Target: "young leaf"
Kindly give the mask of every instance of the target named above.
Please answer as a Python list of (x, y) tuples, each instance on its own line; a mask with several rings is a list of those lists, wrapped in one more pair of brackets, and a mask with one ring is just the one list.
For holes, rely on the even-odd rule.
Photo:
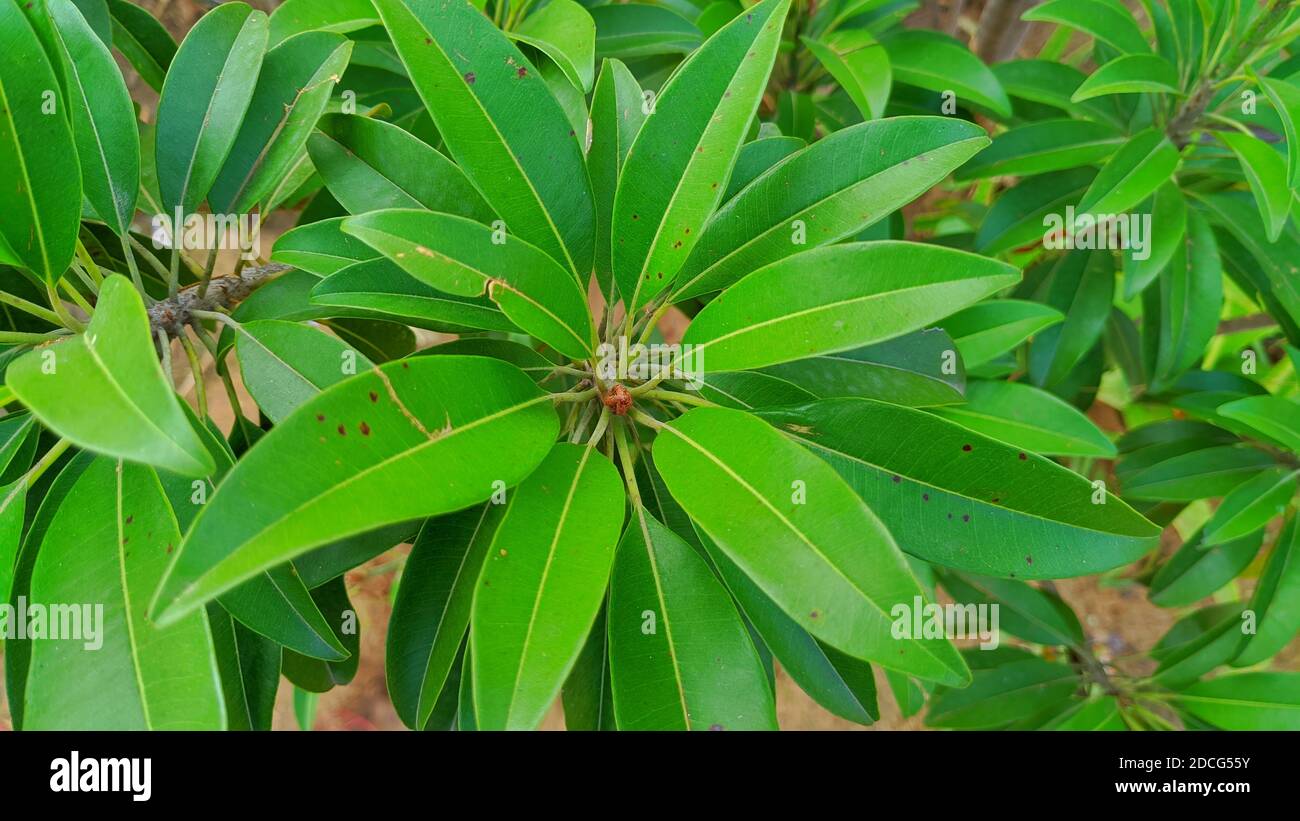
[(110, 52), (70, 0), (51, 0), (49, 7), (55, 25), (53, 29), (60, 44), (74, 136), (81, 168), (83, 192), (96, 212), (117, 235), (124, 236), (133, 217), (140, 188), (140, 151), (135, 112), (124, 81)]
[(1062, 382), (1094, 346), (1104, 330), (1115, 287), (1112, 255), (1105, 251), (1074, 250), (1059, 258), (1051, 268), (1044, 301), (1067, 314), (1064, 323), (1046, 329), (1035, 337), (1031, 350), (1030, 376), (1039, 386), (1052, 386)]
[[(505, 362), (475, 357), (439, 356), (393, 362), (337, 384), (300, 407), (258, 442), (242, 459), (198, 516), (154, 600), (153, 611), (166, 624), (255, 574), (321, 545), (384, 525), (460, 510), (490, 497), (498, 480), (513, 485), (529, 473), (549, 450), (559, 425), (549, 399), (526, 375)], [(417, 480), (422, 488), (418, 495), (398, 490)]]
[(0, 166), (0, 258), (11, 258), (51, 283), (56, 282), (72, 260), (78, 229), (82, 197), (76, 147), (59, 91), (60, 85), (36, 34), (17, 2), (0, 2), (0, 77), (0, 153), (5, 159)]
[(865, 119), (883, 118), (890, 91), (892, 78), (888, 54), (883, 46), (867, 31), (860, 29), (848, 29), (833, 34), (825, 42), (802, 36), (801, 41), (842, 87), (853, 101)]
[(1273, 396), (1256, 396), (1236, 400), (1220, 406), (1217, 411), (1227, 418), (1241, 422), (1270, 439), (1282, 444), (1294, 453), (1300, 453), (1300, 405), (1289, 400)]
[(1264, 90), (1278, 117), (1282, 124), (1286, 138), (1287, 156), (1286, 162), (1287, 172), (1285, 186), (1294, 189), (1300, 186), (1300, 89), (1293, 83), (1269, 77), (1258, 77), (1247, 67), (1247, 75), (1253, 77)]
[[(1105, 504), (1093, 504), (1097, 492), (1086, 479), (1048, 460), (982, 436), (928, 413), (868, 400), (836, 398), (796, 408), (763, 411), (759, 415), (830, 463), (871, 507), (908, 552), (936, 564), (986, 575), (1027, 579), (1071, 577), (1098, 572), (1132, 562), (1156, 545), (1160, 530), (1114, 496), (1103, 496)], [(890, 436), (863, 436), (862, 431), (890, 431)]]
[[(922, 592), (888, 530), (832, 469), (767, 425), (746, 413), (720, 408), (698, 408), (663, 426), (655, 443), (656, 463), (673, 497), (740, 569), (809, 633), (847, 654), (926, 679), (963, 684), (968, 673), (955, 650), (945, 640), (894, 637), (891, 622), (899, 605), (909, 609)], [(799, 504), (801, 487), (806, 491), (806, 504)]]
[(266, 50), (268, 16), (239, 2), (224, 4), (206, 13), (186, 36), (171, 65), (160, 96), (156, 117), (155, 158), (162, 204), (169, 215), (180, 208), (187, 215), (195, 211), (211, 189), (235, 143), (253, 95)]
[(1042, 4), (1032, 7), (1023, 14), (1021, 19), (1027, 21), (1054, 23), (1075, 29), (1111, 46), (1123, 53), (1136, 54), (1149, 54), (1151, 48), (1133, 16), (1119, 4), (1105, 0), (1050, 0)]
[(614, 708), (618, 729), (694, 730), (775, 729), (775, 702), (752, 642), (727, 593), (700, 556), (676, 534), (655, 519), (638, 504), (618, 546), (611, 583), (608, 619), (610, 666)]
[(200, 441), (162, 371), (149, 332), (149, 323), (142, 300), (127, 278), (112, 275), (102, 285), (95, 313), (86, 332), (52, 347), (27, 354), (8, 367), (6, 383), (42, 423), (79, 446), (104, 454), (149, 464), (190, 477), (208, 476), (215, 469), (211, 455)]
[(343, 230), (366, 241), (412, 276), (436, 288), (456, 295), (477, 296), (486, 292), (517, 325), (573, 359), (592, 357), (596, 345), (595, 332), (585, 294), (576, 279), (535, 247), (514, 236), (498, 237), (491, 228), (454, 215), (412, 210), (387, 210), (352, 217), (343, 222)]
[(790, 0), (764, 0), (714, 34), (682, 66), (663, 89), (627, 156), (613, 208), (613, 266), (618, 288), (630, 310), (640, 307), (669, 285), (695, 246), (706, 221), (720, 202), (745, 133), (756, 110), (774, 60)]
[[(1108, 215), (1121, 214), (1144, 200), (1172, 177), (1179, 163), (1179, 152), (1161, 130), (1152, 128), (1133, 137), (1106, 163), (1080, 201), (1076, 210), (1081, 214)], [(1070, 230), (1078, 230), (1076, 226), (1069, 226)]]
[(1179, 93), (1179, 79), (1177, 69), (1161, 56), (1150, 54), (1132, 54), (1119, 57), (1105, 64), (1087, 78), (1072, 95), (1072, 102), (1080, 102), (1104, 95), (1142, 93)]
[(516, 490), (488, 549), (482, 572), (475, 588), (470, 633), (473, 667), (473, 697), (478, 726), (482, 729), (533, 729), (539, 724), (561, 688), (579, 654), (604, 599), (624, 512), (624, 495), (617, 469), (593, 447), (561, 443)]
[(1224, 498), (1212, 517), (1204, 526), (1204, 545), (1208, 547), (1241, 538), (1262, 528), (1272, 519), (1284, 512), (1287, 504), (1295, 494), (1297, 485), (1295, 471), (1277, 466), (1264, 471), (1239, 486)]
[(47, 531), (32, 575), (31, 594), (34, 602), (102, 602), (98, 639), (88, 634), (87, 641), (34, 641), (32, 646), (31, 672), (26, 684), (25, 729), (223, 729), (227, 722), (206, 614), (194, 613), (165, 628), (150, 622), (146, 615), (149, 596), (163, 574), (168, 560), (166, 545), (177, 543), (181, 535), (153, 470), (100, 457), (80, 476)]
[(1219, 138), (1236, 154), (1261, 214), (1267, 236), (1270, 242), (1277, 240), (1287, 220), (1291, 208), (1293, 193), (1287, 182), (1286, 162), (1276, 150), (1256, 137), (1236, 132), (1226, 131), (1218, 134)]
[(1181, 190), (1172, 182), (1166, 182), (1159, 187), (1147, 204), (1139, 207), (1139, 213), (1150, 214), (1150, 232), (1144, 247), (1132, 242), (1123, 250), (1124, 298), (1130, 300), (1145, 290), (1165, 268), (1182, 244), (1187, 232), (1187, 206)]
[(594, 74), (594, 63), (596, 28), (591, 16), (583, 6), (572, 0), (552, 0), (544, 6), (528, 15), (509, 36), (541, 51), (559, 67), (571, 84), (586, 94), (591, 91)]
[[(901, 117), (856, 125), (834, 133), (778, 163), (729, 200), (706, 225), (700, 239), (681, 269), (673, 295), (674, 302), (722, 289), (763, 266), (815, 246), (833, 243), (854, 235), (919, 196), (989, 143), (982, 128), (954, 118)], [(807, 245), (791, 241), (801, 235)]]
[(611, 305), (615, 301), (611, 243), (611, 224), (615, 194), (625, 158), (645, 119), (646, 102), (637, 80), (624, 64), (617, 60), (607, 58), (602, 66), (592, 99), (591, 114), (592, 132), (587, 164), (591, 177), (596, 207), (596, 225), (595, 276), (604, 296)]
[(512, 234), (537, 247), (585, 280), (592, 263), (594, 212), (591, 185), (574, 131), (537, 70), (487, 17), (464, 0), (437, 0), (417, 3), (406, 0), (376, 0), (374, 5), (451, 155), (505, 223)]
[(980, 381), (968, 385), (966, 393), (966, 404), (933, 409), (934, 413), (987, 436), (1027, 450), (1046, 455), (1112, 458), (1116, 455), (1115, 445), (1083, 413), (1054, 395), (1029, 385), (1011, 382)]
[(1021, 272), (1006, 263), (938, 246), (886, 241), (835, 245), (806, 251), (762, 268), (735, 284), (702, 310), (688, 328), (682, 342), (696, 345), (704, 367), (711, 372), (757, 368), (812, 356), (846, 350), (900, 336), (1017, 282)]

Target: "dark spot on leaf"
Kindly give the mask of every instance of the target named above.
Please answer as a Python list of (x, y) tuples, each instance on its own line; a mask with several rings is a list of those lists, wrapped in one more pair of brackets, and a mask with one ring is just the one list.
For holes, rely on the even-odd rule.
[(950, 514), (947, 514), (947, 517), (950, 521), (953, 517), (953, 515), (952, 513), (948, 513)]
[(409, 363), (403, 361), (402, 366), (403, 370), (409, 369)]
[(719, 723), (715, 723), (710, 726), (710, 731), (722, 731), (725, 729), (723, 725)]
[(527, 76), (527, 69), (521, 65), (516, 71), (517, 77), (522, 78)]
[(316, 414), (316, 416), (317, 422), (324, 422), (325, 420), (325, 415), (320, 413)]
[(166, 552), (169, 554), (173, 553), (174, 547), (170, 542), (167, 546)]
[(125, 524), (127, 525), (131, 525), (132, 524), (134, 519), (133, 515), (128, 515), (125, 520)]
[(970, 520), (970, 515), (965, 513), (962, 517), (962, 521), (965, 522), (969, 522)]
[(1027, 564), (1032, 565), (1033, 561), (1032, 556), (1027, 556), (1025, 557)]
[(809, 615), (811, 619), (818, 619), (820, 616), (820, 612), (817, 610), (812, 610)]
[(928, 502), (930, 497), (928, 493), (924, 493), (926, 494), (923, 494), (923, 501), (924, 501)]
[(337, 431), (340, 436), (346, 436), (346, 427), (341, 424), (337, 427)]
[(464, 75), (464, 79), (467, 84), (474, 84), (476, 77), (475, 72), (466, 72)]
[(371, 431), (370, 426), (366, 422), (362, 421), (359, 425), (359, 429), (360, 433), (364, 436), (369, 436)]
[(639, 215), (635, 214), (633, 214), (632, 217), (633, 220), (639, 220)]
[(964, 444), (962, 448), (963, 452), (968, 452), (972, 451), (972, 446), (969, 444)]
[(1025, 452), (1020, 452), (1018, 455), (1019, 460), (1023, 461), (1027, 460), (1027, 456)]
[(430, 38), (425, 38), (425, 44), (427, 45), (431, 45), (432, 43), (432, 39)]
[(368, 394), (369, 398), (372, 403), (377, 402), (378, 398), (378, 394), (371, 390)]
[(892, 481), (897, 484), (901, 482), (901, 477), (897, 475), (893, 475), (895, 476), (892, 476)]
[(991, 501), (993, 502), (992, 503), (996, 504), (1000, 502), (1000, 497), (994, 497)]

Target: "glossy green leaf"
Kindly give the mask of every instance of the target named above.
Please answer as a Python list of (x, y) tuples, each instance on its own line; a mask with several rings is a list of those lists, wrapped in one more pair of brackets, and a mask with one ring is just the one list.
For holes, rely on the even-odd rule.
[(428, 521), (422, 528), (404, 568), (390, 620), (385, 658), (388, 688), (394, 707), (405, 725), (413, 729), (425, 729), (444, 690), (451, 683), (461, 647), (467, 635), (473, 597), (483, 564), (505, 508), (491, 503)]
[(1150, 54), (1132, 54), (1120, 57), (1105, 64), (1087, 78), (1073, 94), (1072, 101), (1079, 102), (1106, 95), (1140, 93), (1179, 93), (1179, 79), (1177, 69), (1161, 56)]
[(1241, 643), (1243, 622), (1241, 603), (1235, 603), (1219, 607), (1205, 608), (1199, 621), (1208, 623), (1203, 627), (1198, 623), (1199, 632), (1180, 644), (1167, 648), (1161, 656), (1160, 663), (1152, 680), (1162, 686), (1176, 688), (1185, 686), (1218, 667), (1231, 661)]
[(1278, 238), (1287, 220), (1291, 207), (1293, 194), (1288, 182), (1286, 160), (1271, 146), (1253, 136), (1231, 131), (1225, 131), (1217, 135), (1237, 156), (1260, 212), (1268, 239), (1273, 242)]
[(417, 137), (396, 125), (360, 115), (330, 114), (321, 119), (318, 131), (309, 138), (307, 145), (312, 163), (333, 195), (343, 207), (353, 214), (391, 208), (422, 208), (459, 215), (480, 222), (489, 223), (495, 214), (459, 167)]
[[(956, 652), (945, 640), (894, 637), (891, 622), (899, 605), (909, 609), (921, 590), (888, 530), (830, 467), (756, 418), (735, 410), (699, 407), (662, 427), (655, 443), (656, 464), (674, 498), (732, 561), (806, 631), (847, 654), (928, 679), (963, 684), (967, 673)], [(806, 491), (806, 504), (798, 504), (800, 486)]]
[(1147, 198), (1172, 177), (1179, 163), (1179, 153), (1162, 131), (1153, 128), (1132, 137), (1103, 167), (1078, 204), (1077, 212), (1098, 215), (1116, 215), (1124, 213)]
[(742, 146), (732, 173), (728, 188), (723, 198), (724, 203), (732, 198), (762, 174), (785, 158), (807, 146), (806, 141), (797, 137), (781, 136), (760, 137)]
[(49, 8), (55, 24), (53, 28), (60, 45), (74, 137), (81, 168), (83, 193), (100, 217), (120, 236), (126, 232), (134, 215), (140, 184), (140, 152), (135, 111), (124, 81), (110, 52), (70, 0), (51, 0)]
[(669, 285), (697, 243), (708, 218), (720, 202), (743, 139), (756, 110), (774, 60), (790, 0), (764, 0), (717, 32), (674, 74), (655, 101), (653, 112), (642, 126), (626, 158), (613, 208), (613, 268), (619, 291), (629, 306), (640, 307)]
[(1124, 480), (1124, 496), (1132, 498), (1177, 501), (1191, 501), (1225, 495), (1259, 472), (1276, 464), (1268, 454), (1252, 447), (1229, 445), (1201, 449), (1173, 456), (1144, 469)]
[(161, 91), (166, 73), (177, 50), (176, 42), (162, 24), (146, 10), (128, 0), (108, 0), (111, 19), (113, 45), (127, 60), (146, 83), (156, 91)]
[(1153, 603), (1165, 607), (1177, 607), (1190, 605), (1214, 593), (1242, 572), (1258, 553), (1263, 537), (1258, 533), (1211, 546), (1204, 543), (1204, 531), (1199, 531), (1184, 544), (1160, 569), (1152, 579), (1150, 586), (1150, 597)]
[(1121, 702), (1115, 696), (1103, 695), (1081, 703), (1078, 707), (1065, 713), (1045, 725), (1043, 729), (1066, 731), (1082, 730), (1087, 731), (1123, 731), (1129, 729), (1123, 718)]
[[(384, 525), (462, 509), (490, 497), (497, 480), (512, 485), (527, 475), (549, 450), (559, 424), (548, 398), (528, 377), (509, 364), (484, 358), (444, 356), (389, 363), (333, 386), (298, 409), (257, 443), (242, 459), (197, 518), (155, 598), (154, 612), (169, 622), (261, 571), (323, 544)], [(401, 491), (417, 479), (422, 487), (419, 495)]]
[(1222, 500), (1220, 505), (1205, 526), (1204, 545), (1209, 546), (1232, 541), (1250, 534), (1264, 527), (1269, 521), (1283, 513), (1287, 504), (1296, 493), (1297, 483), (1295, 471), (1279, 467), (1263, 471), (1238, 487)]
[(981, 252), (992, 255), (1026, 247), (1042, 245), (1052, 219), (1059, 219), (1067, 207), (1076, 205), (1096, 176), (1096, 171), (1088, 166), (1028, 178), (1002, 194), (987, 212), (976, 234), (974, 247)]
[(1185, 239), (1176, 247), (1165, 273), (1157, 285), (1145, 291), (1143, 297), (1143, 337), (1147, 371), (1152, 392), (1163, 392), (1200, 359), (1216, 333), (1223, 302), (1223, 278), (1219, 249), (1210, 226), (1199, 213), (1189, 215)]
[(300, 406), (330, 386), (344, 380), (350, 375), (370, 369), (373, 364), (337, 338), (305, 325), (275, 320), (261, 320), (240, 325), (236, 338), (236, 345), (243, 382), (261, 410), (275, 423), (281, 422)]
[(560, 690), (583, 646), (603, 600), (623, 519), (624, 495), (621, 481), (613, 464), (593, 447), (561, 443), (514, 492), (493, 538), (474, 595), (470, 632), (473, 666), (473, 697), (478, 726), (482, 729), (533, 729), (539, 724)]
[(1176, 695), (1177, 703), (1187, 712), (1223, 730), (1300, 730), (1300, 672), (1250, 672), (1223, 676), (1191, 685)]
[[(1286, 163), (1287, 171), (1285, 186), (1294, 189), (1300, 186), (1300, 88), (1293, 83), (1269, 77), (1254, 77), (1264, 91), (1283, 126), (1287, 147)], [(1253, 76), (1253, 72), (1248, 68), (1248, 76)]]
[(1030, 385), (1012, 382), (978, 381), (967, 386), (965, 404), (935, 409), (933, 412), (967, 428), (1023, 449), (1050, 456), (1073, 456), (1114, 458), (1116, 451), (1112, 442), (1089, 418), (1072, 406), (1054, 395)]
[(1220, 406), (1218, 412), (1228, 418), (1241, 422), (1272, 440), (1282, 444), (1294, 453), (1300, 453), (1300, 405), (1284, 398), (1271, 396), (1257, 396), (1236, 400)]
[(282, 656), (282, 671), (285, 677), (296, 686), (314, 693), (322, 693), (351, 682), (359, 669), (361, 646), (360, 624), (348, 595), (344, 579), (340, 576), (310, 591), (310, 596), (346, 656), (340, 660), (328, 660), (302, 655), (286, 647)]
[(867, 31), (860, 29), (850, 29), (834, 33), (824, 41), (804, 37), (800, 39), (851, 98), (865, 119), (883, 118), (891, 87), (892, 77), (888, 55), (882, 45)]
[(1111, 252), (1075, 250), (1057, 259), (1051, 268), (1043, 301), (1067, 314), (1064, 322), (1046, 329), (1037, 335), (1031, 348), (1030, 373), (1032, 380), (1041, 386), (1050, 386), (1060, 383), (1081, 362), (1096, 343), (1104, 330), (1115, 288), (1114, 264)]
[(181, 208), (186, 215), (195, 211), (208, 194), (231, 153), (252, 100), (266, 49), (268, 16), (241, 3), (227, 3), (206, 13), (185, 37), (171, 65), (160, 96), (156, 117), (155, 160), (163, 206), (169, 215)]
[(346, 218), (340, 217), (299, 226), (280, 236), (276, 241), (271, 261), (292, 265), (317, 276), (326, 276), (361, 261), (379, 259), (382, 255), (357, 238), (343, 232), (341, 226)]
[(519, 330), (489, 298), (456, 296), (439, 291), (410, 276), (390, 260), (379, 259), (354, 264), (328, 276), (311, 290), (312, 305), (329, 306), (332, 314), (345, 315), (355, 312), (363, 316), (386, 319), (417, 327), (449, 331), (467, 328), (512, 332)]
[(1187, 205), (1182, 193), (1174, 182), (1166, 182), (1158, 188), (1152, 198), (1138, 208), (1139, 214), (1150, 214), (1150, 231), (1142, 248), (1131, 242), (1123, 249), (1124, 298), (1131, 299), (1146, 289), (1165, 268), (1183, 242), (1187, 232)]
[(810, 250), (769, 265), (743, 279), (705, 307), (688, 328), (682, 342), (696, 345), (703, 367), (710, 372), (764, 367), (820, 354), (838, 352), (889, 339), (921, 327), (1018, 281), (1021, 272), (1005, 263), (938, 246), (886, 241), (835, 245)]
[(531, 63), (478, 9), (460, 0), (436, 0), (414, 4), (411, 0), (375, 0), (375, 6), (453, 158), (507, 225), (510, 233), (537, 247), (584, 279), (592, 267), (594, 211), (592, 192), (580, 145), (562, 110)]
[(228, 728), (234, 730), (270, 730), (280, 675), (281, 649), (275, 642), (258, 635), (236, 621), (215, 602), (206, 608), (228, 721)]
[(638, 505), (618, 547), (611, 580), (608, 621), (612, 695), (618, 729), (729, 730), (776, 728), (775, 700), (748, 632), (728, 596), (703, 559), (685, 541)]
[(562, 700), (566, 730), (616, 730), (613, 706), (606, 623), (606, 608), (602, 607), (581, 652), (562, 689)]
[(33, 602), (95, 602), (94, 615), (82, 612), (83, 624), (96, 623), (98, 632), (84, 631), (85, 640), (33, 641), (23, 726), (29, 729), (223, 729), (227, 723), (207, 617), (203, 612), (194, 613), (168, 627), (158, 627), (145, 616), (149, 598), (169, 561), (165, 545), (179, 541), (179, 531), (153, 470), (100, 457), (81, 475), (49, 527), (37, 558), (30, 588)]
[(959, 181), (1006, 175), (1026, 176), (1098, 163), (1112, 155), (1127, 140), (1118, 130), (1105, 124), (1085, 120), (1059, 119), (1036, 122), (1014, 128), (996, 137), (991, 145), (958, 170), (956, 176)]
[(515, 324), (573, 359), (583, 359), (594, 355), (595, 333), (585, 293), (575, 278), (535, 247), (514, 236), (498, 236), (491, 228), (454, 215), (412, 210), (387, 210), (351, 217), (342, 224), (345, 231), (364, 240), (418, 280), (454, 295), (477, 296), (486, 293)]
[(1293, 516), (1287, 523), (1277, 538), (1248, 607), (1255, 615), (1254, 633), (1246, 636), (1240, 654), (1231, 662), (1235, 666), (1251, 666), (1271, 657), (1283, 649), (1300, 631), (1300, 530)]
[(889, 57), (895, 81), (936, 92), (953, 92), (959, 106), (974, 104), (1002, 117), (1011, 116), (1011, 103), (994, 73), (960, 41), (940, 32), (918, 29), (897, 29), (881, 40)]
[(612, 304), (614, 285), (611, 244), (611, 224), (615, 195), (620, 174), (628, 152), (645, 119), (648, 104), (636, 79), (623, 63), (613, 58), (603, 62), (592, 99), (591, 112), (592, 132), (587, 164), (591, 177), (596, 206), (596, 230), (595, 273), (597, 281), (607, 301)]
[(1027, 21), (1054, 23), (1078, 30), (1125, 53), (1134, 54), (1148, 53), (1152, 50), (1133, 16), (1119, 4), (1105, 0), (1051, 0), (1028, 9), (1020, 18)]
[(700, 29), (671, 8), (641, 3), (598, 5), (588, 9), (596, 25), (596, 53), (598, 57), (629, 59), (639, 57), (673, 54), (687, 54), (698, 48), (703, 39)]
[(299, 33), (316, 30), (345, 34), (379, 24), (379, 17), (370, 0), (284, 0), (270, 16), (270, 45), (274, 46)]
[(228, 157), (211, 187), (209, 198), (214, 211), (240, 213), (248, 211), (261, 202), (290, 171), (298, 159), (316, 122), (325, 109), (335, 86), (348, 64), (354, 44), (340, 35), (324, 32), (309, 32), (291, 38), (268, 51), (250, 103)]
[(1065, 63), (1043, 59), (1022, 59), (999, 63), (991, 68), (1007, 93), (1013, 97), (1048, 106), (1093, 120), (1101, 120), (1120, 127), (1126, 125), (1109, 101), (1097, 100), (1076, 103), (1070, 98), (1086, 78), (1085, 74), (1074, 67)]
[(551, 0), (546, 5), (530, 14), (510, 33), (510, 37), (540, 50), (558, 66), (572, 85), (578, 88), (585, 94), (591, 91), (594, 75), (594, 65), (596, 26), (587, 10), (580, 4), (571, 0)]
[[(1079, 676), (1069, 665), (1053, 663), (1033, 656), (1017, 657), (1013, 661), (982, 669), (974, 669), (972, 683), (964, 689), (943, 689), (935, 692), (926, 716), (926, 725), (933, 727), (951, 729), (991, 729), (1025, 718), (1043, 710), (1064, 703), (1079, 686)], [(967, 651), (967, 655), (978, 655), (979, 650)]]
[(998, 628), (1031, 642), (1047, 645), (1063, 645), (1082, 647), (1085, 638), (1081, 624), (1071, 608), (1057, 594), (1014, 580), (993, 578), (944, 570), (939, 576), (939, 582), (955, 601), (963, 605), (976, 604), (996, 605), (999, 609)]
[(833, 243), (854, 235), (916, 198), (989, 143), (981, 128), (954, 118), (901, 117), (844, 128), (781, 161), (728, 201), (710, 220), (679, 274), (673, 297), (675, 301), (725, 288), (760, 267), (816, 246)]
[(99, 453), (142, 462), (192, 477), (209, 475), (214, 468), (212, 458), (195, 433), (158, 362), (141, 298), (126, 278), (117, 275), (104, 280), (94, 317), (85, 332), (49, 348), (31, 352), (9, 366), (6, 383), (42, 423), (76, 444)]
[(10, 257), (49, 282), (57, 281), (72, 260), (78, 229), (82, 197), (76, 147), (67, 116), (59, 109), (64, 103), (54, 71), (33, 28), (15, 1), (0, 3), (0, 52), (6, 56), (0, 63), (0, 157), (0, 210), (5, 216), (0, 221), (0, 259)]
[(1005, 299), (983, 301), (957, 312), (943, 321), (943, 327), (951, 337), (966, 367), (971, 368), (984, 364), (1011, 350), (1040, 331), (1064, 320), (1064, 314), (1051, 306), (1029, 301)]
[[(1093, 504), (1097, 492), (1086, 479), (1044, 458), (974, 433), (929, 413), (868, 400), (825, 400), (798, 408), (763, 411), (759, 415), (830, 463), (853, 487), (908, 552), (936, 564), (985, 575), (1028, 579), (1069, 577), (1099, 572), (1133, 562), (1156, 545), (1160, 530), (1114, 496), (1103, 495), (1104, 504)], [(863, 431), (889, 432), (884, 436), (862, 436)]]
[(719, 405), (742, 410), (788, 404), (795, 404), (811, 401), (817, 397), (804, 389), (782, 378), (762, 372), (740, 371), (706, 375), (700, 386), (699, 391), (701, 396)]

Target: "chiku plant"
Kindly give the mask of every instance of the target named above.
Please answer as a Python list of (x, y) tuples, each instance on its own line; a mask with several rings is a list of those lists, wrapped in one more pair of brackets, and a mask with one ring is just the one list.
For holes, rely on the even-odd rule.
[[(1298, 22), (1286, 4), (1147, 2), (1158, 49), (1118, 1), (1047, 2), (1030, 13), (1061, 27), (1040, 58), (987, 67), (951, 37), (899, 26), (909, 4), (872, 1), (581, 6), (572, 0), (479, 6), (458, 0), (288, 0), (270, 16), (233, 1), (208, 11), (179, 45), (146, 11), (122, 0), (0, 0), (1, 287), (5, 417), (0, 418), (0, 594), (6, 689), (15, 726), (26, 728), (268, 728), (281, 673), (308, 717), (312, 695), (352, 680), (361, 645), (343, 574), (404, 541), (414, 544), (402, 567), (386, 643), (388, 690), (401, 721), (415, 729), (535, 728), (559, 696), (570, 729), (774, 729), (774, 662), (827, 711), (865, 725), (879, 717), (873, 666), (882, 667), (899, 706), (939, 727), (1300, 727), (1300, 676), (1266, 668), (1300, 628), (1300, 539), (1292, 514), (1300, 428), (1293, 365), (1275, 356), (1279, 334), (1297, 344), (1294, 200), (1300, 103), (1289, 46)], [(1153, 651), (1155, 673), (1128, 677), (1095, 653), (1077, 618), (1047, 580), (1108, 572), (1181, 609), (1219, 593), (1216, 605), (1187, 613)], [(266, 261), (249, 252), (223, 277), (214, 245), (188, 246), (189, 218), (255, 226), (293, 206), (298, 220)], [(957, 651), (945, 631), (917, 630), (939, 586), (962, 605), (996, 605), (1017, 646)], [(1074, 223), (1043, 231), (1068, 204), (1081, 213), (1152, 213), (1149, 255), (1084, 246)], [(64, 620), (102, 604), (101, 646), (27, 633), (24, 609), (63, 605)], [(111, 48), (160, 96), (153, 123), (141, 122)], [(236, 416), (228, 434), (209, 415), (203, 362), (211, 362)], [(1253, 563), (1267, 535), (1272, 547), (1250, 603), (1219, 592)], [(901, 209), (942, 184), (917, 222), (934, 242), (901, 241)], [(1083, 413), (1099, 396), (1131, 429), (1115, 444)], [(1161, 525), (1198, 530), (1170, 559), (1160, 557)], [(193, 371), (194, 409), (172, 383), (174, 351)], [(674, 308), (690, 320), (678, 345), (658, 329)], [(1263, 95), (1247, 116), (1231, 110), (1243, 88)], [(412, 328), (459, 337), (421, 348)], [(240, 412), (241, 387), (257, 403), (259, 420)], [(1202, 679), (1227, 663), (1260, 669)], [(1066, 55), (1074, 27), (1089, 39)]]

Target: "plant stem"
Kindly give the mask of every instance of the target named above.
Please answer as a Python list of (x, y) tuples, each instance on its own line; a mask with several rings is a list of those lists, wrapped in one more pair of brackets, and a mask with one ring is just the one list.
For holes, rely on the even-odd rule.
[(642, 504), (638, 486), (635, 477), (635, 472), (631, 453), (623, 427), (621, 424), (613, 426), (613, 435), (618, 453), (629, 495), (635, 506), (639, 508)]
[(648, 390), (638, 396), (653, 399), (658, 399), (678, 402), (687, 405), (695, 406), (718, 407), (718, 404), (696, 395), (673, 391), (661, 390)]
[(595, 388), (591, 388), (583, 391), (576, 391), (552, 394), (550, 398), (554, 401), (561, 402), (580, 402), (594, 397), (598, 394)]
[(175, 386), (171, 354), (171, 347), (170, 340), (165, 333), (160, 329), (155, 329), (155, 336), (159, 345), (161, 362), (164, 373), (168, 383), (174, 390)]
[(197, 351), (188, 335), (182, 334), (178, 336), (185, 351), (191, 371), (194, 377), (196, 398), (200, 420), (206, 420), (208, 415), (206, 395), (206, 387), (204, 383), (202, 365)]
[(145, 289), (135, 256), (128, 241), (129, 234), (129, 230), (121, 239), (123, 252), (132, 281), (138, 292), (146, 299), (147, 303), (153, 300), (147, 293)]
[(36, 345), (70, 335), (70, 331), (66, 329), (60, 329), (44, 333), (15, 332), (5, 331), (0, 331), (0, 344), (25, 344)]
[(62, 326), (62, 320), (58, 314), (41, 306), (16, 296), (0, 291), (0, 303), (6, 304), (51, 323)]

